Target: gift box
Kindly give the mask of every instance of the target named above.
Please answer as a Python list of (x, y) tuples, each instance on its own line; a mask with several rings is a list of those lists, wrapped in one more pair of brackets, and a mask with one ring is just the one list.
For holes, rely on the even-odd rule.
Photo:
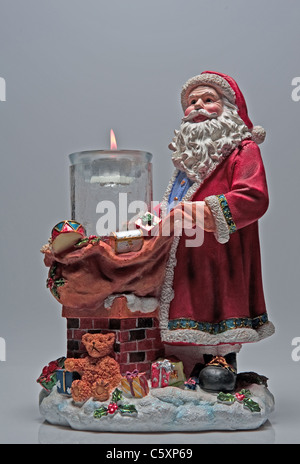
[[(171, 356), (166, 359), (172, 364), (172, 369), (170, 373), (169, 372), (169, 377), (168, 386), (172, 386), (179, 387), (183, 386), (183, 385), (186, 380), (186, 376), (184, 372), (184, 369), (183, 362), (178, 359), (178, 358), (174, 356)], [(164, 360), (161, 358), (156, 361), (160, 362)]]
[(197, 383), (195, 379), (191, 378), (188, 379), (188, 380), (184, 382), (184, 385), (185, 389), (194, 390), (196, 390)]
[(128, 396), (137, 398), (141, 398), (146, 396), (149, 392), (149, 388), (148, 381), (146, 377), (145, 373), (139, 373), (137, 369), (132, 372), (127, 372), (121, 380), (121, 387), (124, 393)]
[(169, 381), (169, 386), (174, 386), (179, 387), (183, 385), (186, 380), (186, 375), (185, 377), (183, 362), (181, 361), (170, 358), (168, 358), (171, 363), (172, 363), (173, 369), (170, 374)]
[(152, 388), (161, 388), (169, 386), (170, 375), (173, 370), (173, 366), (171, 362), (167, 359), (163, 359), (165, 360), (158, 360), (154, 363), (152, 363), (151, 368), (151, 382)]
[(69, 372), (64, 369), (58, 369), (56, 372), (57, 382), (56, 384), (57, 388), (57, 392), (61, 394), (71, 395), (71, 390), (72, 382), (75, 380), (80, 378), (79, 374), (75, 372)]
[(116, 254), (140, 251), (143, 246), (144, 240), (144, 236), (142, 230), (125, 230), (127, 231), (112, 232), (110, 236), (110, 243)]
[(156, 226), (161, 222), (161, 219), (153, 214), (149, 212), (147, 212), (135, 222), (136, 227), (142, 230), (145, 236), (150, 236), (151, 234), (152, 229)]
[(48, 365), (44, 367), (40, 376), (38, 377), (37, 382), (38, 383), (48, 392), (50, 392), (52, 388), (56, 385), (57, 381), (57, 370), (64, 366), (65, 357), (61, 357), (54, 361), (51, 361)]

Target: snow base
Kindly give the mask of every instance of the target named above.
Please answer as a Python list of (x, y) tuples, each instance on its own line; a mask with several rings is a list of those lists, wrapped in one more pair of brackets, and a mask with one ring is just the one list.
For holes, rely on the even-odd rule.
[(217, 394), (209, 393), (198, 388), (194, 391), (171, 387), (151, 389), (149, 394), (143, 398), (127, 398), (124, 402), (135, 405), (138, 412), (135, 416), (122, 416), (119, 412), (99, 418), (94, 418), (93, 414), (95, 410), (102, 406), (107, 406), (109, 402), (101, 403), (91, 399), (83, 403), (75, 403), (71, 397), (59, 394), (55, 386), (48, 395), (43, 389), (40, 394), (40, 412), (43, 418), (51, 424), (70, 427), (76, 430), (103, 432), (147, 433), (174, 432), (194, 432), (214, 430), (226, 431), (233, 430), (253, 430), (258, 428), (266, 422), (274, 408), (274, 398), (265, 385), (252, 384), (248, 388), (252, 394), (251, 398), (258, 403), (261, 409), (260, 413), (254, 413), (244, 407), (240, 402), (229, 405), (217, 402)]

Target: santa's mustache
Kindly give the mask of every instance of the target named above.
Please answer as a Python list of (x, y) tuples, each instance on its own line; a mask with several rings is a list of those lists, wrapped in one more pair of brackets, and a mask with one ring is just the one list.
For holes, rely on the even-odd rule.
[(210, 113), (204, 109), (200, 109), (198, 110), (192, 110), (188, 115), (183, 117), (182, 120), (182, 122), (186, 122), (191, 121), (196, 117), (200, 115), (202, 115), (209, 119), (214, 119), (218, 117), (218, 114), (214, 112), (212, 113)]

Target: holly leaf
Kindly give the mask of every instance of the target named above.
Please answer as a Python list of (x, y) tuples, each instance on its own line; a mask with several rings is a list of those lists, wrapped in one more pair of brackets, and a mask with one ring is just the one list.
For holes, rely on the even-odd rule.
[(114, 403), (118, 403), (122, 398), (122, 391), (117, 388), (116, 388), (112, 394), (112, 402)]
[(217, 400), (222, 403), (229, 404), (233, 404), (235, 401), (235, 396), (229, 393), (220, 392), (217, 397)]
[(261, 409), (258, 403), (253, 400), (249, 398), (245, 398), (243, 401), (244, 406), (250, 410), (252, 412), (260, 412), (261, 410)]
[(56, 287), (52, 287), (51, 291), (54, 296), (58, 299), (60, 299), (60, 296), (57, 291)]
[(49, 276), (53, 279), (54, 279), (56, 274), (57, 264), (55, 264), (57, 263), (53, 264), (49, 271)]
[(73, 246), (76, 247), (80, 247), (88, 244), (89, 242), (89, 238), (85, 238), (80, 240)]
[(93, 414), (95, 418), (99, 419), (103, 417), (103, 416), (107, 416), (108, 412), (107, 408), (103, 406), (104, 407), (99, 408), (94, 411), (94, 414)]
[(120, 405), (118, 409), (122, 416), (123, 415), (130, 415), (137, 414), (138, 411), (134, 405)]

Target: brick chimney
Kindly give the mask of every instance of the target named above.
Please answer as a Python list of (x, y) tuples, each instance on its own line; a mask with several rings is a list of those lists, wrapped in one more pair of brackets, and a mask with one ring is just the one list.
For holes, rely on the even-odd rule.
[(139, 312), (131, 312), (127, 306), (127, 301), (125, 297), (119, 297), (114, 300), (111, 308), (100, 311), (97, 315), (86, 317), (83, 316), (67, 315), (68, 311), (64, 309), (63, 313), (67, 320), (67, 357), (82, 357), (86, 352), (81, 340), (82, 336), (86, 333), (102, 333), (113, 332), (116, 336), (116, 340), (114, 348), (115, 356), (116, 361), (120, 364), (121, 373), (124, 374), (128, 371), (132, 371), (136, 369), (150, 377), (151, 365), (157, 358), (164, 356), (164, 348), (160, 336), (160, 332), (158, 318), (158, 310), (146, 314)]

